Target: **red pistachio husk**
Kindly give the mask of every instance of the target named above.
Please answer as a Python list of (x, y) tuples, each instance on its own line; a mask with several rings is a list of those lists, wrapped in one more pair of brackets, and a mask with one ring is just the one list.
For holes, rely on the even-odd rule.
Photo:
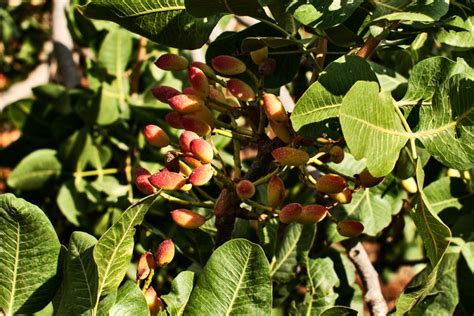
[(189, 177), (189, 182), (194, 186), (201, 186), (207, 184), (211, 179), (213, 175), (213, 169), (211, 165), (209, 164), (205, 164), (195, 169), (194, 169)]
[(347, 187), (347, 183), (345, 178), (341, 176), (334, 174), (326, 174), (321, 177), (318, 180), (316, 184), (316, 189), (321, 192), (324, 193), (329, 194), (333, 194), (341, 192)]
[(192, 115), (188, 114), (189, 115), (183, 115), (181, 120), (184, 129), (189, 130), (194, 132), (200, 136), (206, 136), (210, 134), (212, 129), (210, 125), (206, 122), (203, 120)]
[(187, 152), (191, 150), (190, 147), (191, 141), (193, 141), (195, 139), (200, 139), (200, 136), (195, 133), (191, 131), (185, 130), (187, 131), (182, 132), (179, 138), (179, 142), (180, 146), (182, 152)]
[(158, 148), (165, 147), (169, 145), (169, 138), (165, 131), (158, 126), (150, 124), (150, 125), (145, 126), (144, 131), (144, 135), (147, 142), (151, 145)]
[(254, 100), (256, 96), (254, 90), (246, 83), (239, 79), (233, 78), (234, 79), (230, 79), (227, 83), (227, 88), (230, 93), (238, 99), (242, 101), (249, 101)]
[(149, 179), (151, 175), (149, 171), (143, 168), (139, 167), (136, 169), (135, 176), (135, 183), (138, 189), (145, 194), (149, 195), (154, 193), (156, 192), (156, 188), (150, 183)]
[(302, 211), (302, 207), (301, 204), (297, 203), (290, 203), (283, 207), (279, 213), (279, 218), (281, 222), (287, 224), (296, 221), (300, 215)]
[(204, 102), (202, 98), (196, 95), (190, 94), (181, 94), (174, 96), (167, 100), (169, 104), (175, 111), (182, 113), (189, 113), (197, 111), (204, 106)]
[(203, 163), (207, 163), (211, 162), (214, 156), (213, 149), (211, 145), (206, 141), (202, 139), (195, 139), (191, 141), (190, 146), (191, 152), (193, 153), (194, 157), (198, 159)]
[(281, 124), (289, 122), (289, 118), (286, 110), (278, 98), (273, 94), (269, 93), (265, 93), (263, 97), (263, 104), (265, 112), (269, 120)]
[(172, 240), (168, 239), (161, 242), (156, 251), (155, 256), (155, 262), (157, 266), (162, 267), (168, 264), (173, 260), (175, 253), (175, 246)]
[(193, 88), (200, 96), (205, 97), (209, 96), (210, 89), (209, 82), (206, 75), (205, 74), (201, 69), (197, 67), (191, 66), (188, 70), (188, 80), (191, 85)]
[(364, 230), (364, 226), (361, 222), (353, 220), (342, 220), (337, 223), (337, 230), (340, 235), (347, 237), (356, 237), (360, 235)]
[(306, 151), (290, 147), (281, 147), (272, 151), (272, 155), (279, 163), (283, 165), (296, 166), (304, 165), (309, 161), (309, 156)]
[(330, 161), (336, 163), (340, 163), (343, 161), (345, 154), (344, 149), (339, 146), (336, 145), (336, 146), (331, 147), (329, 151), (328, 152), (330, 159)]
[(164, 86), (159, 86), (152, 89), (152, 94), (153, 94), (155, 98), (164, 103), (168, 103), (168, 99), (177, 95), (181, 94), (181, 92), (176, 89), (172, 87), (163, 85)]
[(227, 55), (222, 55), (214, 57), (211, 61), (212, 68), (221, 74), (226, 75), (236, 75), (242, 73), (246, 71), (246, 67), (245, 63), (234, 57)]
[(165, 120), (169, 126), (170, 126), (177, 129), (182, 129), (184, 128), (182, 122), (182, 116), (180, 113), (176, 112), (170, 112), (165, 115)]
[(366, 167), (358, 176), (358, 180), (360, 185), (364, 187), (372, 187), (377, 185), (383, 181), (384, 179), (384, 177), (375, 177), (371, 175), (367, 168)]
[(199, 68), (200, 69), (209, 77), (213, 77), (216, 75), (214, 71), (211, 67), (206, 64), (202, 62), (195, 61), (191, 63), (190, 66)]
[(201, 166), (203, 164), (199, 160), (189, 155), (186, 155), (182, 157), (182, 160), (191, 167), (193, 168), (197, 168)]
[(236, 192), (239, 197), (239, 198), (243, 200), (252, 198), (255, 194), (256, 190), (254, 185), (251, 181), (247, 180), (243, 180), (239, 181), (236, 186)]
[(188, 66), (188, 62), (184, 57), (174, 54), (163, 54), (155, 61), (155, 65), (159, 68), (163, 70), (169, 70), (173, 71), (174, 70), (178, 71), (181, 70), (185, 70)]
[(280, 177), (276, 175), (271, 177), (268, 183), (267, 188), (267, 196), (268, 204), (272, 207), (277, 207), (282, 203), (285, 198), (285, 187), (283, 182)]
[(150, 287), (145, 291), (144, 295), (150, 312), (150, 316), (157, 316), (160, 312), (161, 311), (165, 309), (165, 305), (161, 299), (158, 296), (156, 292), (153, 288), (154, 287)]
[(288, 144), (292, 142), (294, 138), (289, 126), (288, 123), (279, 124), (279, 123), (273, 121), (269, 121), (269, 125), (271, 129), (271, 130), (275, 135), (277, 137), (285, 143)]
[(149, 178), (152, 185), (158, 188), (165, 190), (176, 190), (183, 186), (186, 181), (184, 177), (180, 173), (171, 172), (166, 168), (156, 173)]
[(223, 93), (215, 87), (211, 86), (210, 88), (209, 99), (220, 103), (225, 103), (227, 102), (225, 97)]
[(172, 210), (171, 214), (173, 221), (179, 226), (188, 229), (194, 229), (198, 228), (204, 224), (206, 220), (204, 216), (198, 214), (186, 209), (177, 209), (173, 211)]
[(307, 205), (302, 208), (302, 211), (300, 215), (297, 219), (296, 221), (299, 223), (304, 224), (312, 224), (317, 223), (323, 220), (327, 214), (328, 210), (327, 208), (321, 205), (313, 204), (315, 205)]
[(151, 271), (154, 267), (155, 259), (154, 261), (153, 255), (150, 251), (146, 251), (146, 252), (142, 254), (139, 260), (137, 267), (137, 273), (136, 278), (139, 280), (143, 280), (147, 278)]

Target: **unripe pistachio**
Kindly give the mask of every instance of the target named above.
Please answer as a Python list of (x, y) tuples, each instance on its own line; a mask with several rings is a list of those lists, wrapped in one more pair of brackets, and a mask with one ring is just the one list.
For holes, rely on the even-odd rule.
[(268, 76), (272, 74), (273, 74), (276, 69), (277, 64), (275, 59), (271, 58), (266, 58), (259, 66), (259, 73), (263, 76)]
[(227, 211), (230, 206), (231, 199), (230, 198), (230, 193), (228, 189), (227, 188), (223, 188), (220, 193), (217, 199), (216, 200), (214, 208), (214, 215), (219, 218), (223, 216)]
[(213, 169), (211, 165), (209, 164), (205, 164), (193, 170), (189, 178), (189, 182), (194, 186), (201, 186), (206, 184), (209, 182), (213, 175)]
[(210, 88), (209, 99), (221, 103), (226, 103), (226, 99), (223, 93), (215, 87), (211, 86)]
[(241, 107), (241, 106), (238, 100), (234, 97), (226, 97), (226, 102), (229, 106), (233, 108), (237, 108)]
[(268, 182), (267, 187), (267, 195), (268, 205), (274, 208), (279, 206), (283, 201), (285, 198), (285, 187), (283, 182), (279, 176), (275, 175), (273, 176), (272, 176)]
[(178, 112), (183, 113), (189, 113), (194, 112), (200, 109), (205, 105), (203, 99), (196, 95), (190, 94), (182, 94), (171, 97), (168, 102), (173, 109)]
[(210, 134), (212, 129), (210, 125), (206, 122), (203, 120), (192, 115), (187, 114), (189, 115), (183, 115), (181, 121), (183, 125), (184, 129), (189, 130), (194, 132), (200, 136), (206, 136)]
[(239, 79), (233, 78), (234, 79), (230, 79), (227, 83), (227, 87), (228, 91), (238, 99), (242, 101), (249, 101), (254, 100), (256, 96), (254, 90), (246, 83)]
[(331, 147), (328, 153), (330, 157), (330, 161), (336, 163), (340, 163), (343, 161), (345, 154), (344, 149), (339, 146), (336, 145), (336, 146)]
[(334, 174), (326, 174), (319, 178), (319, 179), (316, 184), (316, 189), (322, 193), (331, 194), (342, 192), (347, 186), (347, 183), (344, 177)]
[(297, 203), (290, 203), (283, 207), (279, 213), (279, 218), (281, 222), (287, 224), (296, 221), (297, 219), (300, 215), (302, 211), (302, 208), (301, 204)]
[(183, 186), (186, 180), (180, 173), (171, 172), (166, 168), (156, 173), (150, 177), (150, 181), (152, 185), (158, 188), (165, 190), (176, 190)]
[(461, 172), (459, 170), (451, 168), (450, 167), (447, 171), (447, 176), (450, 177), (461, 178), (462, 176)]
[(179, 190), (183, 192), (187, 192), (191, 190), (193, 186), (191, 183), (186, 183), (186, 184), (182, 186)]
[(150, 316), (157, 316), (160, 312), (161, 311), (165, 309), (165, 306), (162, 300), (158, 297), (156, 291), (152, 288), (154, 287), (150, 287), (145, 291), (144, 295), (150, 312)]
[(273, 158), (283, 165), (296, 166), (304, 165), (309, 161), (309, 156), (306, 151), (290, 147), (281, 147), (272, 151)]
[(214, 156), (213, 149), (211, 145), (206, 141), (202, 139), (195, 139), (191, 141), (190, 146), (191, 151), (195, 157), (201, 161), (203, 163), (207, 163), (211, 162)]
[(253, 197), (255, 193), (255, 188), (254, 184), (250, 181), (245, 179), (240, 181), (239, 181), (236, 186), (236, 192), (240, 199), (249, 199)]
[(195, 118), (203, 121), (208, 124), (211, 128), (214, 127), (214, 118), (212, 112), (205, 106), (202, 107), (202, 108), (196, 111), (186, 115), (190, 116), (195, 117)]
[(351, 202), (352, 198), (352, 190), (351, 190), (347, 187), (343, 189), (343, 191), (338, 193), (330, 194), (329, 195), (332, 199), (336, 201), (340, 204), (347, 204)]
[(170, 112), (165, 115), (165, 120), (169, 126), (174, 127), (172, 128), (180, 129), (184, 128), (182, 122), (182, 116), (180, 113), (176, 112)]
[(174, 54), (169, 54), (164, 54), (159, 57), (155, 62), (155, 65), (159, 68), (165, 70), (183, 70), (187, 68), (188, 66), (188, 62), (184, 57)]
[(312, 224), (317, 223), (323, 220), (327, 214), (328, 211), (327, 208), (321, 205), (313, 204), (315, 205), (311, 205), (303, 206), (301, 213), (297, 219), (296, 221), (299, 223), (304, 224)]
[(216, 75), (213, 69), (205, 63), (196, 61), (192, 62), (189, 66), (196, 67), (202, 70), (206, 76), (210, 77), (214, 77)]
[(188, 78), (189, 82), (194, 89), (199, 95), (203, 97), (207, 97), (209, 95), (210, 89), (209, 82), (205, 74), (200, 68), (191, 66), (188, 70)]
[(154, 193), (156, 192), (156, 188), (150, 183), (149, 179), (151, 175), (149, 171), (143, 168), (139, 167), (136, 169), (135, 176), (135, 183), (138, 189), (145, 194), (149, 195)]
[(269, 120), (280, 124), (287, 123), (289, 119), (288, 115), (286, 110), (278, 98), (273, 94), (269, 93), (265, 93), (263, 97), (263, 104), (265, 112)]
[(287, 123), (281, 124), (277, 123), (273, 121), (269, 121), (269, 125), (274, 136), (277, 137), (285, 143), (288, 144), (292, 142), (294, 138), (294, 136), (291, 131), (289, 126)]
[(186, 131), (182, 132), (179, 138), (179, 142), (180, 146), (182, 152), (187, 152), (191, 150), (190, 147), (191, 141), (193, 141), (195, 139), (200, 139), (200, 136), (196, 134), (197, 133), (191, 131), (185, 130)]
[(181, 92), (176, 89), (172, 87), (163, 85), (164, 86), (159, 86), (152, 89), (152, 94), (153, 94), (155, 98), (164, 103), (168, 103), (168, 99), (169, 99), (174, 96), (181, 94)]
[(158, 148), (165, 147), (169, 145), (169, 138), (165, 131), (158, 126), (149, 124), (151, 125), (149, 125), (145, 126), (144, 131), (144, 135), (147, 142), (151, 145)]
[(201, 166), (203, 164), (199, 160), (191, 156), (187, 155), (186, 155), (182, 157), (183, 161), (191, 167), (193, 168), (197, 168)]
[(347, 237), (356, 237), (360, 235), (364, 230), (364, 226), (361, 222), (353, 220), (342, 220), (337, 223), (337, 230), (340, 235)]
[(172, 240), (168, 239), (161, 242), (156, 251), (155, 256), (155, 261), (157, 266), (162, 267), (168, 264), (173, 260), (175, 253), (175, 246)]
[(189, 229), (195, 229), (203, 225), (206, 221), (205, 217), (199, 214), (198, 214), (186, 209), (177, 209), (173, 211), (172, 210), (171, 214), (173, 221), (178, 225), (184, 228)]
[(220, 55), (215, 57), (211, 60), (212, 68), (218, 72), (224, 75), (236, 75), (242, 73), (246, 71), (246, 65), (240, 60), (234, 57), (227, 55)]
[(266, 45), (265, 47), (258, 49), (254, 51), (250, 52), (250, 56), (253, 62), (257, 65), (259, 65), (263, 63), (266, 58), (267, 60), (268, 54), (268, 48)]
[(179, 163), (179, 172), (185, 176), (185, 177), (189, 177), (191, 175), (192, 171), (192, 170), (187, 164), (180, 160)]
[(183, 94), (188, 94), (193, 95), (200, 96), (199, 92), (197, 91), (192, 87), (187, 87), (183, 89)]
[(407, 192), (413, 194), (417, 192), (418, 192), (418, 187), (416, 181), (413, 177), (409, 177), (411, 178), (403, 179), (400, 182), (400, 183), (403, 189)]
[(154, 269), (154, 260), (153, 255), (150, 251), (146, 251), (146, 252), (142, 254), (139, 260), (137, 267), (137, 271), (136, 278), (139, 280), (143, 280), (147, 278), (150, 273), (151, 270)]

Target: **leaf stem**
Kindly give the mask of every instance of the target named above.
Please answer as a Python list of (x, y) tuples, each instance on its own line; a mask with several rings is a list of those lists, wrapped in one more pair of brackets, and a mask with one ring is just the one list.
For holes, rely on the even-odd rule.
[(110, 168), (108, 169), (102, 169), (86, 171), (77, 171), (73, 173), (73, 176), (76, 177), (86, 177), (103, 175), (110, 174), (115, 174), (119, 172), (120, 172), (120, 170), (116, 168)]

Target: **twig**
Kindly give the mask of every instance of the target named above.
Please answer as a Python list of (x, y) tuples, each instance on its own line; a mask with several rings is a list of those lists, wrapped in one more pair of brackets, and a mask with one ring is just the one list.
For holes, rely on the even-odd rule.
[(133, 72), (130, 78), (130, 88), (132, 97), (136, 97), (139, 89), (139, 85), (141, 72), (141, 68), (146, 57), (147, 52), (146, 49), (147, 39), (144, 37), (140, 37), (139, 41), (139, 45), (137, 55), (137, 61), (134, 67), (134, 68)]
[(343, 243), (349, 257), (354, 264), (359, 274), (366, 291), (364, 299), (368, 306), (371, 315), (378, 316), (387, 315), (388, 311), (388, 307), (382, 293), (377, 271), (376, 271), (371, 262), (365, 249), (361, 243), (357, 241), (350, 240)]

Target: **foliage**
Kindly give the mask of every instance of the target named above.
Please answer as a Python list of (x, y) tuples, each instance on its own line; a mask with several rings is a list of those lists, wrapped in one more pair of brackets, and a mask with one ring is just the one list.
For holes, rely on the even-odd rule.
[[(381, 248), (374, 264), (384, 283), (404, 263), (412, 263), (418, 272), (390, 308), (395, 315), (472, 314), (473, 237), (473, 80), (472, 2), (466, 1), (370, 1), (168, 0), (93, 0), (70, 7), (66, 15), (80, 58), (82, 81), (79, 87), (67, 89), (58, 82), (34, 88), (34, 97), (11, 104), (1, 116), (21, 131), (21, 138), (0, 151), (0, 165), (13, 168), (8, 180), (8, 193), (0, 195), (0, 272), (0, 310), (7, 315), (53, 311), (54, 315), (132, 315), (234, 314), (355, 315), (363, 312), (362, 292), (354, 277), (361, 269), (342, 249), (357, 241), (377, 243)], [(34, 65), (41, 44), (31, 45), (32, 29), (43, 39), (50, 31), (37, 23), (44, 15), (26, 14), (26, 3), (15, 7), (0, 5), (1, 28), (0, 75), (9, 79), (18, 63), (25, 75)], [(190, 63), (199, 47), (205, 54), (201, 63)], [(256, 24), (246, 26), (244, 16), (255, 18)], [(225, 29), (240, 20), (240, 28)], [(212, 30), (226, 29), (215, 38)], [(17, 26), (13, 21), (19, 17), (25, 22)]]

